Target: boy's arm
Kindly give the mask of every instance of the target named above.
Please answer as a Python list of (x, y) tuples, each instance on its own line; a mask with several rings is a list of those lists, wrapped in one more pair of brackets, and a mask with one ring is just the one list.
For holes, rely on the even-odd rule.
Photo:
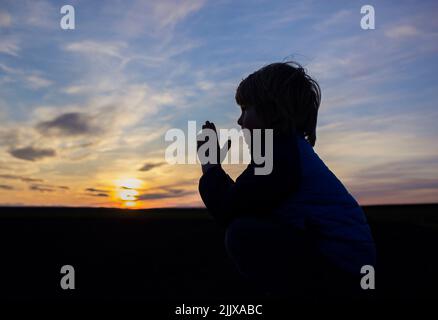
[(208, 169), (199, 180), (199, 191), (202, 199), (210, 213), (220, 225), (226, 227), (234, 217), (245, 215), (267, 215), (283, 200), (290, 194), (298, 188), (300, 173), (297, 146), (289, 144), (285, 146), (279, 146), (287, 149), (278, 148), (274, 152), (273, 171), (267, 175), (254, 175), (255, 164), (249, 164), (242, 174), (234, 182), (219, 164)]

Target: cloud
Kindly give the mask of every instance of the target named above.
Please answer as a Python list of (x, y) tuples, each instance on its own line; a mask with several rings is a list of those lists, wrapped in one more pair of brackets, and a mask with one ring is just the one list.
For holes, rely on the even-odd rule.
[(45, 184), (38, 183), (34, 184), (31, 184), (29, 187), (30, 190), (44, 192), (54, 192), (57, 190), (67, 190), (71, 189), (67, 186), (57, 185)]
[(0, 27), (7, 27), (11, 25), (12, 21), (12, 19), (9, 13), (5, 11), (0, 11)]
[[(140, 138), (144, 141), (150, 140), (150, 136), (160, 136), (166, 125), (156, 123), (160, 118), (154, 120), (146, 118), (160, 111), (160, 107), (186, 103), (185, 95), (188, 90), (168, 89), (161, 92), (146, 84), (136, 85), (131, 85), (123, 83), (119, 87), (107, 92), (97, 92), (86, 101), (83, 107), (94, 112), (90, 114), (78, 111), (81, 106), (71, 106), (69, 111), (57, 116), (49, 121), (45, 121), (49, 115), (58, 113), (59, 106), (41, 107), (33, 109), (34, 118), (40, 119), (36, 126), (37, 130), (44, 134), (53, 133), (65, 136), (72, 136), (89, 135), (86, 137), (92, 139), (98, 136), (100, 145), (107, 148), (108, 144), (126, 147), (126, 140), (130, 143), (138, 143), (131, 141), (134, 135), (136, 141), (140, 128), (147, 128)], [(44, 119), (40, 116), (44, 114)]]
[(433, 174), (438, 171), (438, 158), (435, 156), (424, 156), (410, 159), (405, 159), (397, 161), (389, 161), (379, 164), (365, 167), (361, 170), (350, 175), (351, 186), (352, 185), (362, 192), (369, 194), (374, 192), (377, 196), (379, 191), (389, 191), (391, 190), (399, 192), (403, 190), (417, 190), (421, 189), (432, 190), (438, 189), (438, 174)]
[(163, 165), (167, 163), (164, 162), (161, 162), (157, 163), (146, 163), (138, 170), (141, 171), (148, 171), (152, 170), (152, 169)]
[[(73, 84), (66, 87), (62, 89), (63, 92), (70, 95), (79, 95), (94, 94), (97, 92), (110, 92), (115, 89), (118, 84), (113, 81), (113, 79), (105, 78), (98, 80), (98, 82), (94, 81), (94, 85), (90, 87), (89, 83), (77, 84)], [(82, 78), (81, 81), (85, 82)]]
[(99, 197), (109, 197), (109, 195), (105, 193), (94, 193), (96, 194), (91, 194), (92, 196)]
[[(233, 91), (242, 75), (264, 64), (267, 59), (281, 58), (292, 51), (301, 50), (297, 54), (316, 62), (309, 70), (321, 74), (324, 100), (319, 120), (317, 149), (356, 187), (362, 179), (353, 177), (355, 172), (368, 173), (363, 179), (372, 185), (376, 180), (383, 188), (383, 177), (389, 181), (398, 175), (397, 170), (389, 172), (391, 164), (374, 174), (366, 166), (400, 158), (404, 159), (436, 151), (433, 137), (436, 130), (433, 124), (412, 118), (403, 125), (393, 116), (406, 113), (406, 106), (432, 121), (438, 118), (429, 112), (433, 107), (435, 93), (423, 94), (425, 88), (433, 89), (434, 64), (423, 53), (436, 52), (436, 41), (432, 41), (436, 23), (428, 5), (416, 12), (411, 5), (403, 6), (381, 25), (380, 32), (361, 32), (359, 8), (315, 5), (312, 1), (303, 4), (279, 3), (273, 5), (264, 1), (254, 7), (236, 6), (227, 0), (213, 3), (182, 1), (112, 1), (108, 4), (81, 2), (80, 8), (99, 14), (82, 16), (79, 25), (86, 33), (75, 32), (74, 39), (59, 37), (59, 7), (31, 7), (33, 1), (22, 0), (27, 5), (16, 5), (16, 10), (0, 6), (12, 14), (12, 27), (2, 29), (1, 57), (6, 58), (0, 66), (0, 94), (5, 101), (0, 130), (0, 172), (42, 177), (47, 181), (65, 179), (74, 185), (78, 198), (63, 197), (58, 203), (74, 203), (84, 197), (83, 204), (105, 203), (111, 205), (105, 188), (112, 197), (112, 187), (100, 184), (119, 175), (148, 175), (147, 189), (138, 191), (147, 199), (164, 199), (163, 204), (182, 203), (187, 199), (200, 199), (195, 193), (185, 197), (183, 190), (192, 190), (194, 184), (175, 186), (168, 193), (165, 188), (151, 189), (154, 185), (180, 181), (186, 177), (198, 177), (198, 167), (177, 169), (158, 165), (162, 160), (164, 129), (182, 125), (189, 119), (199, 121), (209, 116), (226, 126), (237, 118), (223, 120), (228, 113), (235, 118)], [(23, 161), (10, 156), (7, 152), (27, 146), (37, 146), (56, 150), (56, 157), (39, 162)], [(402, 180), (409, 183), (419, 171), (423, 180), (436, 169), (413, 168)], [(24, 201), (22, 192), (15, 192), (20, 201), (36, 203), (42, 200), (33, 193)], [(54, 33), (30, 25), (53, 25)], [(25, 184), (18, 180), (0, 180), (5, 185)], [(312, 30), (319, 22), (326, 32), (301, 32)], [(427, 12), (428, 19), (415, 20), (413, 15)], [(97, 187), (86, 191), (85, 180)], [(43, 90), (41, 95), (30, 92), (29, 88)], [(396, 26), (412, 26), (417, 31)], [(388, 119), (388, 123), (379, 122), (380, 117)], [(57, 196), (62, 189), (52, 188)], [(41, 181), (28, 181), (27, 186)], [(240, 48), (248, 49), (245, 56)], [(397, 166), (400, 172), (407, 167)], [(41, 72), (32, 70), (37, 65)], [(2, 201), (12, 201), (5, 196)]]
[(416, 176), (417, 178), (422, 172), (425, 176), (430, 177), (429, 170), (435, 167), (434, 171), (437, 172), (438, 166), (438, 157), (433, 156), (420, 157), (422, 158), (416, 157), (411, 159), (407, 159), (396, 161), (391, 161), (380, 164), (367, 167), (354, 175), (359, 180), (366, 178), (381, 179), (385, 180), (391, 177), (396, 177), (398, 178), (410, 176), (412, 177)]
[(35, 178), (31, 178), (23, 176), (18, 175), (4, 174), (0, 174), (0, 178), (7, 179), (20, 180), (24, 182), (43, 182), (43, 179)]
[[(118, 88), (105, 92), (98, 92), (89, 97), (85, 97), (85, 101), (79, 105), (54, 106), (41, 106), (33, 109), (32, 117), (33, 126), (41, 135), (33, 135), (25, 138), (23, 134), (28, 134), (33, 131), (22, 127), (14, 129), (21, 135), (10, 136), (10, 130), (4, 130), (3, 139), (12, 140), (9, 146), (23, 146), (24, 141), (33, 141), (33, 145), (40, 145), (53, 148), (62, 159), (81, 161), (93, 159), (114, 164), (114, 157), (109, 153), (118, 153), (126, 157), (135, 156), (148, 145), (157, 145), (170, 124), (161, 119), (167, 115), (152, 116), (160, 111), (160, 106), (166, 106), (170, 113), (176, 103), (187, 103), (184, 97), (187, 91), (177, 89), (158, 91), (147, 85), (136, 85), (122, 84)], [(65, 109), (63, 113), (59, 113), (59, 109)], [(88, 111), (82, 113), (81, 108)], [(0, 128), (0, 139), (2, 131)]]
[(1, 68), (4, 72), (12, 74), (16, 74), (20, 73), (17, 69), (13, 68), (10, 67), (4, 64), (0, 63), (0, 70)]
[(20, 7), (22, 21), (32, 27), (35, 27), (49, 29), (54, 29), (59, 27), (59, 23), (53, 23), (53, 21), (60, 21), (54, 19), (60, 19), (59, 7), (52, 4), (47, 1), (42, 0), (36, 1), (29, 0), (22, 4), (22, 7), (26, 9), (24, 10)]
[(351, 184), (351, 189), (361, 202), (363, 198), (363, 204), (394, 203), (400, 204), (403, 203), (419, 203), (436, 202), (436, 195), (438, 191), (438, 179), (414, 179), (400, 180), (395, 177), (391, 179), (385, 180), (367, 181), (362, 184)]
[(53, 192), (55, 191), (52, 187), (44, 185), (40, 185), (34, 184), (29, 186), (29, 189), (33, 191), (48, 192)]
[(104, 42), (88, 40), (83, 40), (85, 41), (72, 42), (68, 44), (64, 47), (64, 50), (88, 55), (90, 56), (103, 55), (120, 58), (120, 60), (123, 56), (121, 50), (126, 47), (126, 43), (122, 42)]
[[(21, 151), (27, 151), (25, 150), (19, 150), (27, 146), (42, 145), (49, 147), (45, 141), (38, 141), (38, 133), (34, 130), (25, 125), (15, 124), (11, 124), (7, 123), (0, 126), (0, 151), (4, 157), (6, 153), (15, 157), (16, 158), (22, 159), (20, 156)], [(16, 170), (15, 173), (23, 173), (22, 169), (25, 169), (22, 161), (14, 161), (8, 157), (6, 157), (7, 161), (4, 162), (9, 169)]]
[(101, 189), (91, 188), (87, 188), (84, 190), (88, 193), (85, 194), (89, 196), (100, 197), (109, 197), (108, 191)]
[(385, 31), (385, 35), (390, 38), (397, 39), (412, 37), (418, 35), (419, 33), (418, 29), (414, 26), (410, 25), (400, 25), (392, 27)]
[(52, 81), (46, 79), (38, 75), (34, 75), (36, 74), (32, 75), (27, 75), (25, 78), (26, 83), (27, 81), (28, 86), (34, 89), (37, 89), (47, 87), (51, 85), (52, 83)]
[[(41, 75), (41, 72), (33, 70), (29, 71), (10, 67), (4, 64), (0, 64), (0, 69), (9, 75), (6, 82), (15, 82), (24, 83), (28, 87), (32, 89), (38, 89), (47, 87), (52, 85), (54, 83)], [(1, 43), (0, 45), (0, 53), (1, 51)]]
[[(2, 9), (8, 8), (8, 12), (4, 11), (0, 12), (0, 27), (13, 27), (18, 29), (19, 31), (24, 30), (24, 32), (30, 33), (35, 30), (39, 32), (38, 28), (43, 28), (46, 30), (59, 30), (59, 22), (61, 17), (60, 12), (60, 8), (62, 4), (54, 4), (49, 1), (43, 0), (33, 1), (35, 0), (27, 0), (13, 1), (3, 0), (0, 1)], [(4, 17), (1, 17), (2, 12)]]
[[(116, 77), (112, 77), (110, 73), (117, 72), (135, 63), (144, 68), (155, 68), (162, 65), (174, 56), (191, 50), (201, 45), (200, 41), (190, 39), (168, 42), (168, 40), (161, 39), (162, 45), (152, 45), (152, 48), (141, 52), (136, 52), (135, 46), (123, 41), (111, 41), (113, 42), (94, 40), (86, 40), (68, 43), (61, 48), (66, 51), (82, 55), (89, 59), (92, 64), (90, 69), (94, 70), (100, 66), (105, 69), (105, 74), (101, 75), (101, 69), (98, 70), (99, 74), (98, 79), (103, 80), (96, 83), (96, 78), (94, 78), (92, 87), (82, 84), (69, 85), (64, 91), (69, 94), (77, 94), (82, 92), (99, 91), (106, 90), (114, 86), (114, 81), (120, 81), (119, 77), (123, 75), (119, 73)], [(111, 70), (107, 69), (110, 64)]]
[(90, 192), (99, 192), (103, 193), (107, 192), (106, 190), (91, 188), (86, 188), (85, 191)]
[(23, 160), (32, 161), (39, 160), (48, 157), (52, 157), (56, 156), (56, 153), (54, 149), (46, 148), (37, 148), (31, 146), (27, 147), (14, 149), (12, 149), (8, 152), (15, 157)]
[(345, 10), (345, 9), (337, 12), (325, 19), (320, 23), (315, 26), (315, 29), (320, 31), (323, 30), (327, 29), (332, 28), (332, 27), (345, 22), (348, 18), (352, 17), (352, 11), (350, 10)]
[(160, 1), (154, 3), (153, 11), (153, 15), (155, 19), (155, 24), (161, 29), (167, 27), (173, 27), (178, 23), (183, 20), (191, 13), (199, 10), (203, 6), (204, 2), (203, 0), (195, 0), (179, 1), (173, 0), (171, 1)]
[(137, 197), (137, 200), (141, 201), (142, 200), (153, 200), (169, 198), (181, 197), (190, 194), (197, 192), (195, 191), (189, 191), (181, 189), (175, 189), (167, 188), (165, 193), (146, 193), (142, 194)]
[(17, 57), (20, 50), (19, 46), (18, 45), (18, 41), (15, 39), (9, 38), (2, 36), (2, 40), (0, 42), (0, 53), (8, 54), (9, 55), (15, 56)]
[(14, 202), (12, 203), (1, 203), (1, 206), (4, 207), (15, 207), (25, 206), (29, 205), (23, 202)]
[[(137, 0), (127, 3), (123, 3), (123, 9), (116, 6), (110, 9), (112, 14), (118, 17), (115, 21), (114, 27), (114, 32), (121, 33), (125, 38), (130, 37), (136, 37), (145, 34), (161, 36), (168, 31), (173, 31), (176, 25), (185, 20), (190, 14), (200, 10), (204, 6), (205, 0), (175, 0), (147, 1)], [(119, 14), (122, 9), (122, 15)]]
[(84, 113), (76, 112), (68, 112), (60, 115), (49, 121), (45, 121), (38, 123), (36, 127), (41, 133), (46, 134), (59, 134), (67, 136), (71, 136), (91, 134), (96, 134), (102, 131), (100, 128), (93, 124), (92, 117)]
[(0, 189), (7, 190), (14, 190), (14, 187), (13, 186), (0, 184)]

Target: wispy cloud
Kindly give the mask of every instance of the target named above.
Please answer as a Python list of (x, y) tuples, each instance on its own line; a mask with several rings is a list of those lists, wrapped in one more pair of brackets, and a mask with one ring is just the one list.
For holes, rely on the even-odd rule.
[(95, 192), (106, 193), (107, 191), (102, 189), (90, 188), (86, 188), (85, 191), (90, 192)]
[(54, 20), (58, 22), (60, 17), (59, 12), (60, 7), (54, 5), (50, 2), (45, 0), (34, 1), (30, 0), (24, 0), (23, 3), (24, 11), (21, 7), (18, 17), (21, 22), (33, 28), (53, 29), (58, 27), (58, 23), (54, 23)]
[(115, 15), (117, 10), (121, 14), (121, 18), (116, 21), (114, 26), (117, 31), (128, 37), (138, 37), (139, 35), (146, 34), (157, 36), (161, 35), (168, 30), (172, 31), (175, 26), (188, 18), (189, 15), (201, 9), (205, 2), (204, 0), (185, 0), (181, 1), (173, 0), (167, 0), (156, 2), (152, 2), (136, 0), (128, 3), (122, 3), (123, 11), (118, 5), (110, 10), (110, 15)]
[(94, 57), (97, 55), (104, 55), (118, 58), (122, 58), (122, 49), (126, 47), (126, 43), (120, 42), (101, 42), (88, 40), (82, 41), (69, 43), (63, 48), (67, 51), (75, 52), (88, 55)]
[(87, 196), (100, 197), (109, 197), (109, 192), (107, 190), (92, 188), (86, 188), (85, 191)]
[(153, 169), (154, 168), (159, 167), (166, 164), (165, 162), (160, 162), (158, 163), (146, 163), (139, 169), (137, 170), (142, 171), (149, 171)]
[(4, 36), (6, 37), (2, 37), (2, 41), (0, 43), (0, 53), (1, 53), (17, 57), (20, 50), (18, 43), (18, 40), (13, 38), (8, 37)]
[(47, 192), (66, 191), (70, 189), (68, 186), (56, 185), (47, 184), (35, 183), (37, 184), (33, 184), (29, 185), (29, 189), (33, 191)]
[(12, 19), (9, 13), (5, 11), (0, 11), (0, 27), (7, 27), (11, 25), (12, 23)]
[(42, 77), (38, 75), (29, 75), (25, 77), (25, 81), (28, 83), (31, 88), (33, 88), (37, 89), (47, 87), (51, 85), (52, 83), (53, 82), (49, 80)]
[(159, 193), (144, 193), (138, 196), (137, 198), (139, 201), (152, 200), (182, 197), (191, 194), (195, 193), (197, 191), (189, 191), (181, 189), (172, 189), (168, 188), (165, 192)]
[(15, 175), (7, 174), (0, 174), (0, 178), (5, 179), (20, 180), (24, 182), (43, 182), (43, 179), (26, 177), (26, 176)]
[(41, 185), (31, 185), (30, 184), (29, 189), (33, 191), (46, 192), (54, 192), (55, 190), (56, 189), (47, 186)]
[(400, 25), (392, 27), (391, 28), (386, 31), (385, 30), (385, 35), (390, 38), (398, 39), (402, 38), (411, 37), (418, 35), (420, 33), (415, 26), (409, 25)]
[(45, 78), (39, 71), (31, 70), (26, 70), (26, 71), (19, 69), (10, 67), (4, 64), (0, 64), (0, 69), (8, 74), (9, 78), (8, 82), (17, 83), (24, 83), (27, 88), (34, 89), (38, 89), (45, 88), (51, 86), (53, 82)]
[(336, 12), (327, 17), (323, 17), (321, 22), (319, 22), (316, 26), (315, 24), (315, 29), (319, 31), (326, 30), (330, 28), (334, 28), (340, 24), (344, 23), (349, 20), (353, 17), (353, 13), (352, 10), (343, 9), (341, 10)]

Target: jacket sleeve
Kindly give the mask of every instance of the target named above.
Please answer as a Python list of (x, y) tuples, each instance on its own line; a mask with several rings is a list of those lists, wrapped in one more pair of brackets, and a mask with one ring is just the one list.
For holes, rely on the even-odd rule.
[(226, 227), (235, 217), (247, 215), (255, 216), (260, 215), (268, 215), (284, 200), (293, 192), (298, 189), (300, 177), (300, 171), (298, 149), (295, 139), (293, 144), (289, 143), (285, 144), (281, 142), (276, 146), (274, 140), (273, 164), (273, 168), (271, 173), (267, 175), (256, 175), (254, 170), (256, 165), (251, 162), (234, 183), (219, 164), (210, 169), (200, 178), (199, 185), (199, 191), (202, 199), (208, 210), (219, 225)]

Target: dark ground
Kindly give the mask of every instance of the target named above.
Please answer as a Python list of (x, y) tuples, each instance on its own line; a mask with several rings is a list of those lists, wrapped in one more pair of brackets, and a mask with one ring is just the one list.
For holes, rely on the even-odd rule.
[[(258, 301), (263, 298), (241, 279), (226, 255), (223, 243), (223, 231), (217, 227), (205, 209), (175, 209), (131, 210), (80, 208), (31, 208), (2, 207), (0, 217), (1, 264), (0, 269), (0, 300), (41, 300), (54, 299), (61, 301), (122, 299), (129, 300), (198, 302), (207, 301)], [(438, 239), (438, 205), (404, 205), (400, 206), (374, 206), (364, 207), (376, 241), (378, 253), (378, 265), (376, 269), (376, 282), (375, 299), (382, 301), (409, 299), (438, 299), (437, 275), (438, 267), (437, 251)], [(61, 278), (60, 269), (64, 264), (74, 265), (76, 273), (76, 290), (63, 291), (58, 284)]]

